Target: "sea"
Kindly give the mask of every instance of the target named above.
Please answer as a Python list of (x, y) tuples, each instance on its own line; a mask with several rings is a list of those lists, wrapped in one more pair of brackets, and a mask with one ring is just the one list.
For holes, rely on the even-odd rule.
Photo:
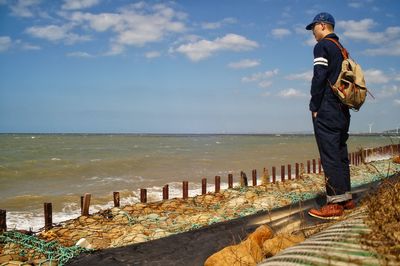
[[(228, 188), (227, 175), (233, 174), (235, 182), (239, 182), (240, 171), (245, 172), (250, 178), (253, 168), (257, 170), (259, 177), (265, 167), (270, 170), (275, 165), (278, 173), (281, 165), (302, 163), (319, 157), (314, 136), (299, 134), (232, 135), (228, 134), (161, 135), (151, 134), (0, 134), (0, 209), (6, 210), (8, 229), (38, 230), (44, 226), (43, 204), (50, 202), (53, 207), (53, 222), (57, 223), (78, 217), (80, 213), (80, 197), (86, 193), (91, 193), (91, 213), (108, 208), (113, 207), (113, 192), (120, 192), (121, 205), (136, 203), (140, 201), (140, 188), (147, 188), (147, 201), (158, 201), (162, 199), (162, 186), (169, 184), (170, 198), (182, 197), (182, 181), (189, 181), (189, 196), (201, 195), (201, 178), (207, 178), (208, 190), (213, 192), (215, 175), (221, 176), (221, 189)], [(400, 142), (388, 136), (351, 135), (348, 141), (349, 152), (364, 148), (371, 148)]]

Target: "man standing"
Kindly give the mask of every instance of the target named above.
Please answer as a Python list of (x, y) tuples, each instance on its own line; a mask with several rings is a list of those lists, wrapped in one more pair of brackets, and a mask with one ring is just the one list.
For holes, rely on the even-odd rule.
[(338, 98), (333, 92), (329, 84), (335, 84), (341, 70), (341, 66), (343, 59), (341, 52), (335, 43), (327, 38), (339, 40), (338, 36), (334, 32), (335, 20), (331, 14), (323, 12), (315, 16), (313, 20), (305, 29), (311, 30), (317, 42), (314, 48), (314, 69), (311, 90), (311, 98), (309, 108), (311, 112), (316, 140), (324, 170), (326, 182), (327, 204), (319, 209), (311, 209), (308, 214), (323, 219), (335, 219), (339, 217), (343, 214), (344, 209), (351, 209), (355, 207), (350, 190), (351, 190), (349, 164), (347, 146), (348, 133), (350, 122), (350, 115), (348, 107), (342, 104)]

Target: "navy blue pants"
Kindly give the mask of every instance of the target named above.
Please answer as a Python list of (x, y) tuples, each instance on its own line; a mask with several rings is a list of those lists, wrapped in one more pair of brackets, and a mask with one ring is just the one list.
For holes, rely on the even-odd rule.
[(348, 133), (350, 122), (350, 116), (348, 108), (344, 106), (336, 101), (326, 100), (322, 102), (321, 107), (317, 114), (317, 118), (313, 118), (314, 131), (326, 180), (326, 188), (327, 196), (333, 198), (337, 197), (337, 199), (332, 202), (338, 202), (346, 200), (343, 196), (351, 191), (350, 175), (347, 142), (349, 136)]

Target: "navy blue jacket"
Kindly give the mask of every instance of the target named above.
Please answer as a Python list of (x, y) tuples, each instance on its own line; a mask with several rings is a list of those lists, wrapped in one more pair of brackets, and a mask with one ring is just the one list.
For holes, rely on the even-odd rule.
[[(334, 85), (340, 73), (343, 57), (340, 50), (336, 45), (336, 44), (329, 40), (321, 39), (315, 46), (313, 51), (314, 55), (314, 68), (311, 89), (311, 98), (309, 106), (310, 111), (314, 112), (318, 112), (321, 106), (323, 99), (330, 101), (336, 101), (339, 103), (340, 101), (336, 95), (335, 95), (330, 87), (329, 82)], [(340, 39), (333, 32), (324, 38), (332, 38), (338, 40)]]

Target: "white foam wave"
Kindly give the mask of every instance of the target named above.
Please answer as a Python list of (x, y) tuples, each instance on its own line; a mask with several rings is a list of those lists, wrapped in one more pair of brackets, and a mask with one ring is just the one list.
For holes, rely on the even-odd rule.
[(366, 158), (366, 162), (371, 162), (376, 161), (387, 160), (392, 158), (392, 156), (387, 154), (388, 155), (373, 155), (369, 156)]
[[(44, 227), (44, 213), (40, 210), (36, 210), (30, 212), (26, 211), (14, 212), (13, 211), (7, 212), (7, 226), (8, 230), (16, 229), (20, 229), (37, 231)], [(79, 217), (80, 213), (80, 209), (79, 211), (69, 212), (57, 212), (53, 213), (53, 223), (58, 223)]]
[[(6, 213), (7, 219), (7, 226), (8, 230), (17, 229), (31, 230), (36, 232), (44, 227), (44, 215), (43, 210), (39, 209), (31, 211), (10, 211)], [(65, 203), (63, 207), (61, 212), (53, 212), (53, 224), (57, 224), (73, 219), (77, 218), (81, 215), (81, 211), (80, 207), (77, 203), (73, 203)], [(92, 214), (103, 210), (114, 207), (113, 201), (109, 201), (108, 203), (102, 204), (91, 205), (88, 212)], [(133, 196), (134, 197), (126, 197), (121, 199), (121, 206), (134, 204), (140, 201), (137, 197)]]
[(95, 186), (99, 184), (104, 185), (112, 184), (115, 182), (126, 183), (130, 184), (138, 182), (142, 182), (144, 180), (143, 177), (139, 176), (133, 176), (135, 177), (129, 176), (121, 176), (117, 177), (113, 176), (105, 176), (101, 177), (97, 176), (93, 176), (86, 179), (93, 181), (89, 186)]

